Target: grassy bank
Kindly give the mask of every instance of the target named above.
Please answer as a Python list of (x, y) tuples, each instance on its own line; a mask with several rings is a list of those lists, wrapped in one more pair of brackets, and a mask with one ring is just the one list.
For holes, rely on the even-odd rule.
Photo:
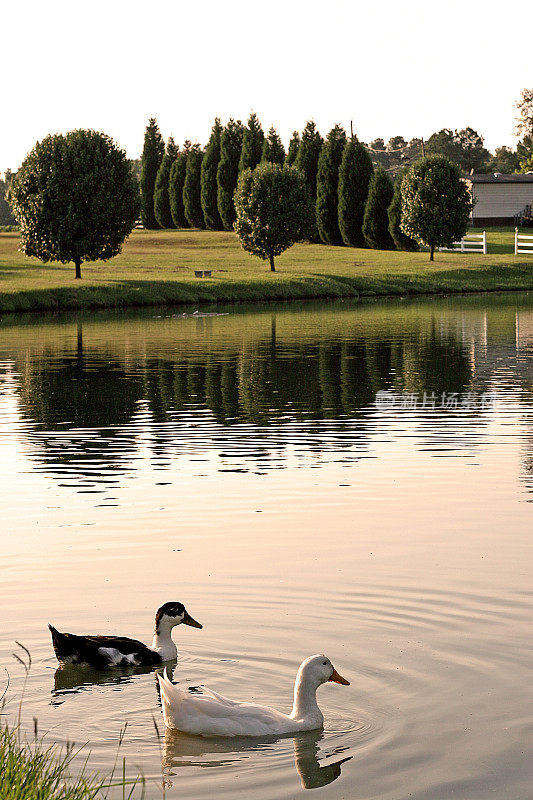
[(0, 800), (98, 800), (104, 800), (112, 787), (118, 788), (124, 798), (132, 798), (136, 788), (142, 781), (128, 781), (124, 773), (121, 779), (111, 776), (106, 780), (86, 775), (86, 759), (73, 753), (71, 749), (45, 748), (40, 743), (30, 744), (21, 740), (18, 734), (4, 726), (0, 731)]
[[(436, 253), (434, 263), (430, 263), (428, 254), (378, 251), (308, 244), (296, 245), (277, 259), (277, 273), (271, 273), (267, 265), (244, 252), (234, 234), (202, 231), (135, 231), (126, 243), (123, 253), (108, 263), (95, 262), (82, 266), (83, 280), (75, 281), (73, 265), (45, 265), (35, 259), (26, 258), (18, 250), (18, 233), (0, 233), (0, 312), (45, 310), (223, 302), (445, 293), (533, 289), (533, 256), (513, 256), (513, 232), (509, 229), (495, 229), (488, 232), (489, 254)], [(211, 269), (212, 278), (195, 278), (194, 271)]]

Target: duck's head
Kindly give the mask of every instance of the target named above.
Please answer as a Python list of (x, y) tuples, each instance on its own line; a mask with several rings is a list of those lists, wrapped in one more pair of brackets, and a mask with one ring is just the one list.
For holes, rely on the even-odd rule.
[(203, 626), (190, 616), (182, 603), (176, 601), (174, 602), (168, 602), (163, 605), (157, 610), (155, 620), (155, 628), (157, 634), (161, 628), (172, 628), (177, 625), (184, 624), (201, 629)]
[(333, 682), (344, 685), (350, 685), (349, 681), (344, 678), (338, 673), (329, 659), (323, 654), (311, 656), (304, 661), (299, 668), (298, 677), (300, 681), (304, 681), (315, 684), (317, 687), (322, 684), (328, 682)]

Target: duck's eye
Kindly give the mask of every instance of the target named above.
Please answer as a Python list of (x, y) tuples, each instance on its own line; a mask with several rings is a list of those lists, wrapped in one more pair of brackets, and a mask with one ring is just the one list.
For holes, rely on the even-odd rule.
[(324, 660), (323, 665), (327, 665), (327, 661), (325, 661)]

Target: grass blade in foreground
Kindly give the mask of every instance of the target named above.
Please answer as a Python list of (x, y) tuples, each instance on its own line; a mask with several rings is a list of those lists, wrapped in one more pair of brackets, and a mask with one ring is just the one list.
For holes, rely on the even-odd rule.
[(5, 726), (0, 732), (0, 800), (81, 800), (104, 799), (111, 788), (123, 789), (120, 796), (130, 798), (136, 796), (136, 788), (142, 787), (141, 797), (144, 797), (144, 777), (127, 780), (124, 765), (120, 781), (114, 781), (113, 777), (103, 778), (86, 773), (87, 759), (81, 762), (80, 770), (70, 769), (80, 753), (69, 748), (45, 747), (39, 742), (32, 744), (20, 740), (19, 731), (14, 731)]

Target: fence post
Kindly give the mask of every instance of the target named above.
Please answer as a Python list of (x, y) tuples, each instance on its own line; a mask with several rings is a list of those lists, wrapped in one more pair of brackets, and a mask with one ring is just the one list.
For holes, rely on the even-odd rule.
[(461, 252), (464, 252), (464, 237), (462, 237), (461, 240), (460, 245), (461, 243)]
[(518, 253), (518, 227), (515, 227), (515, 253), (514, 251), (515, 257)]
[(486, 232), (484, 229), (483, 234), (483, 254), (487, 254), (487, 247), (486, 236)]

